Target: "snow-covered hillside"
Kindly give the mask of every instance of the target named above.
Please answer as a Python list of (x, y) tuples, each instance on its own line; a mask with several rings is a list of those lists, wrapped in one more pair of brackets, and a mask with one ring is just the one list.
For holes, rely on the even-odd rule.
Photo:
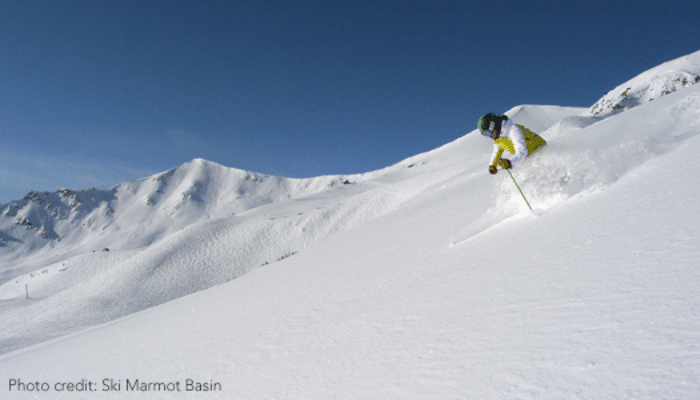
[[(127, 182), (108, 190), (69, 191), (65, 189), (55, 193), (31, 193), (23, 199), (4, 206), (0, 214), (4, 247), (0, 249), (0, 301), (5, 300), (5, 325), (0, 332), (0, 348), (4, 352), (100, 323), (234, 279), (251, 270), (294, 255), (312, 243), (366, 221), (394, 208), (407, 198), (407, 194), (388, 186), (361, 182), (363, 176), (349, 177), (329, 176), (307, 179), (290, 179), (263, 175), (224, 167), (199, 158), (177, 168), (134, 182)], [(27, 297), (31, 298), (15, 307), (13, 300)]]
[(31, 192), (21, 200), (0, 206), (0, 228), (3, 232), (3, 255), (6, 259), (22, 257), (48, 247), (60, 252), (69, 248), (78, 253), (88, 250), (86, 239), (95, 248), (133, 249), (148, 246), (169, 235), (203, 219), (215, 219), (245, 212), (263, 205), (316, 194), (329, 188), (351, 183), (338, 177), (322, 177), (310, 179), (290, 179), (263, 175), (221, 166), (203, 159), (196, 159), (179, 167), (138, 181), (123, 183), (109, 190), (96, 189), (76, 191), (64, 189), (54, 193)]
[(700, 83), (700, 51), (692, 54), (670, 61), (651, 69), (620, 85), (606, 94), (590, 108), (590, 112), (594, 115), (603, 115), (620, 110), (632, 108), (644, 103), (649, 102), (688, 86)]
[[(519, 106), (507, 112), (512, 119), (540, 133), (550, 144), (512, 173), (538, 215), (532, 215), (507, 174), (489, 175), (486, 168), (492, 142), (474, 133), (380, 171), (348, 177), (325, 177), (296, 181), (256, 175), (197, 160), (171, 171), (105, 191), (38, 194), (3, 207), (5, 248), (1, 259), (0, 328), (3, 351), (22, 349), (0, 356), (3, 398), (124, 398), (141, 388), (150, 390), (133, 396), (152, 398), (181, 398), (186, 389), (210, 389), (201, 398), (348, 398), (455, 398), (695, 398), (700, 392), (700, 273), (700, 217), (699, 188), (692, 172), (700, 167), (700, 85), (693, 85), (615, 113), (591, 115), (590, 110), (550, 106)], [(60, 392), (68, 382), (82, 383), (87, 392)], [(30, 390), (32, 383), (47, 384), (46, 394)], [(465, 238), (460, 245), (450, 246), (453, 237)], [(238, 197), (254, 193), (246, 204)]]

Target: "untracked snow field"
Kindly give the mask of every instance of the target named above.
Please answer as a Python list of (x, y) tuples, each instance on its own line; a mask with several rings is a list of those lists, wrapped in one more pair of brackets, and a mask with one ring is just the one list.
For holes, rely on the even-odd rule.
[[(550, 144), (512, 173), (537, 213), (531, 214), (507, 173), (487, 174), (491, 141), (474, 133), (383, 170), (341, 179), (353, 184), (328, 185), (337, 178), (327, 178), (311, 193), (279, 199), (228, 215), (220, 207), (206, 216), (145, 246), (61, 257), (74, 271), (71, 279), (61, 278), (60, 265), (51, 264), (42, 285), (44, 299), (24, 299), (24, 280), (32, 280), (27, 270), (0, 285), (3, 343), (12, 349), (0, 357), (1, 398), (82, 399), (164, 398), (273, 399), (683, 399), (700, 398), (700, 185), (695, 171), (700, 171), (700, 85), (693, 85), (604, 117), (583, 109), (548, 106), (521, 106), (507, 112), (511, 118), (540, 133)], [(234, 274), (238, 265), (254, 266)], [(250, 253), (238, 251), (243, 242)]]

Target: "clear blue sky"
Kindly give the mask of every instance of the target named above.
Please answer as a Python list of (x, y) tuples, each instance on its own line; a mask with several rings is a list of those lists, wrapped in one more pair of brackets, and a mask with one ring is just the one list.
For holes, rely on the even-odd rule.
[(3, 0), (0, 6), (0, 204), (19, 198), (31, 190), (107, 188), (126, 180), (141, 178), (200, 157), (228, 166), (270, 174), (297, 177), (365, 172), (384, 167), (453, 140), (474, 129), (478, 116), (489, 111), (501, 112), (520, 104), (546, 104), (589, 107), (607, 91), (653, 66), (700, 49), (700, 2), (695, 1), (331, 1), (195, 1)]

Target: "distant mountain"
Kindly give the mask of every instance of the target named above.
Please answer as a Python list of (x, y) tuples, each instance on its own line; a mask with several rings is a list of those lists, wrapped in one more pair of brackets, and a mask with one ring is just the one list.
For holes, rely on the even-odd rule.
[(54, 192), (31, 192), (22, 199), (0, 206), (0, 254), (12, 252), (23, 256), (46, 247), (65, 249), (72, 246), (75, 252), (106, 248), (119, 249), (130, 249), (143, 247), (202, 219), (212, 219), (244, 212), (263, 205), (311, 195), (350, 182), (339, 176), (329, 176), (307, 179), (292, 179), (272, 176), (225, 167), (202, 159), (196, 159), (176, 168), (135, 181), (122, 183), (108, 190), (74, 190), (64, 189)]

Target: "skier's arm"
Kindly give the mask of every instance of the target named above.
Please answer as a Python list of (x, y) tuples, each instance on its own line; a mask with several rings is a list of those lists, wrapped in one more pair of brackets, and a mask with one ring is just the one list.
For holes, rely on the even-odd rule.
[(494, 144), (492, 153), (491, 158), (489, 164), (491, 166), (496, 166), (500, 160), (502, 155), (504, 151), (498, 144)]
[(508, 133), (509, 138), (513, 144), (513, 146), (515, 153), (510, 159), (510, 161), (513, 167), (518, 165), (527, 157), (528, 153), (524, 135), (522, 131), (516, 124), (512, 124)]

